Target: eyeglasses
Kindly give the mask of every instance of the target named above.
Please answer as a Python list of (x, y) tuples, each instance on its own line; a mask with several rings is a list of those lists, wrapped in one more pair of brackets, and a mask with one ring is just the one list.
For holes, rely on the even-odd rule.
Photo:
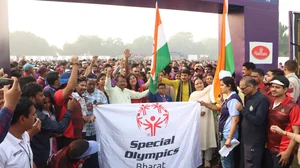
[(243, 91), (249, 87), (250, 85), (245, 86), (247, 87), (241, 88), (239, 88)]

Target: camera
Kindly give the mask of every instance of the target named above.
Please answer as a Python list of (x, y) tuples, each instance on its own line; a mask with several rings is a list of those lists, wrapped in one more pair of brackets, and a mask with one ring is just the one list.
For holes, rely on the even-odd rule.
[(0, 88), (2, 88), (7, 85), (8, 85), (12, 86), (14, 81), (13, 79), (5, 78), (0, 78)]

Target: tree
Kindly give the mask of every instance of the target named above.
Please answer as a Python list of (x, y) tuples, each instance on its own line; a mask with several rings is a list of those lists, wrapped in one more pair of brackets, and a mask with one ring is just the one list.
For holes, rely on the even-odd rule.
[[(152, 55), (153, 49), (153, 37), (149, 36), (141, 36), (137, 38), (130, 44), (125, 45), (121, 38), (111, 38), (103, 39), (97, 36), (89, 36), (83, 35), (79, 36), (75, 42), (71, 43), (65, 43), (62, 49), (55, 46), (49, 46), (46, 40), (31, 33), (27, 32), (15, 32), (11, 34), (11, 51), (12, 55), (40, 55), (38, 56), (47, 55), (97, 55), (118, 56), (123, 55), (124, 48), (130, 48), (133, 54), (139, 54), (148, 56)], [(178, 52), (182, 53), (186, 57), (191, 54), (196, 54), (198, 55), (205, 54), (210, 56), (210, 59), (217, 59), (218, 55), (218, 40), (216, 39), (209, 38), (202, 41), (194, 42), (193, 39), (193, 34), (190, 32), (179, 32), (171, 37), (168, 42), (169, 47), (171, 52)]]
[(285, 25), (280, 22), (279, 23), (279, 39), (278, 43), (279, 49), (279, 55), (277, 56), (283, 56), (288, 57), (289, 55), (289, 39), (288, 35), (286, 31), (288, 30), (288, 26)]
[(129, 47), (131, 50), (133, 52), (137, 54), (143, 54), (148, 56), (152, 55), (153, 49), (153, 37), (149, 36), (141, 36), (137, 38), (133, 41), (133, 43), (129, 45)]
[(191, 50), (194, 48), (193, 35), (191, 32), (180, 32), (170, 37), (168, 44), (169, 44), (169, 48), (171, 52), (180, 52), (184, 54), (186, 57), (189, 53), (190, 55)]
[(109, 38), (105, 40), (103, 47), (103, 51), (100, 53), (103, 55), (116, 56), (122, 54), (124, 50), (124, 43), (121, 38)]
[(81, 55), (101, 55), (116, 56), (124, 51), (124, 44), (121, 38), (109, 38), (105, 40), (96, 36), (84, 36), (82, 35), (78, 37), (78, 39), (73, 43), (65, 43), (63, 47), (63, 52), (61, 52), (65, 55), (74, 55), (72, 54)]
[(61, 52), (65, 55), (100, 55), (104, 48), (103, 46), (105, 42), (104, 40), (96, 36), (86, 36), (80, 35), (74, 43), (65, 43), (63, 46), (63, 52)]
[(43, 38), (37, 36), (32, 33), (28, 32), (20, 31), (15, 31), (17, 32), (10, 33), (10, 49), (11, 55), (21, 56), (24, 55), (38, 55), (40, 56), (51, 55), (55, 54), (56, 51), (52, 50), (54, 49), (50, 47), (47, 41)]
[(219, 43), (218, 39), (211, 38), (207, 38), (209, 39), (206, 39), (202, 41), (203, 45), (203, 51), (202, 53), (207, 55), (210, 57), (207, 59), (213, 60), (217, 60), (219, 55), (218, 47), (218, 43)]

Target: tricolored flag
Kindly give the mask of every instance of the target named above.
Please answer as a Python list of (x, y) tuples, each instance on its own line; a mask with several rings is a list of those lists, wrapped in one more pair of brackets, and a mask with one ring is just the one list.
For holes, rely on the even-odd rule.
[(231, 40), (230, 33), (228, 18), (228, 9), (229, 3), (228, 5), (228, 0), (224, 0), (223, 10), (222, 23), (221, 37), (220, 50), (218, 61), (215, 74), (212, 88), (210, 94), (211, 98), (213, 102), (217, 102), (218, 95), (221, 93), (220, 86), (219, 71), (224, 70), (234, 73), (235, 69), (233, 52)]
[(151, 92), (154, 93), (156, 92), (158, 85), (158, 75), (170, 62), (170, 54), (166, 38), (164, 32), (162, 23), (158, 7), (158, 3), (156, 1), (156, 16), (155, 25), (154, 36), (153, 53), (152, 57), (151, 70), (150, 87), (149, 87)]

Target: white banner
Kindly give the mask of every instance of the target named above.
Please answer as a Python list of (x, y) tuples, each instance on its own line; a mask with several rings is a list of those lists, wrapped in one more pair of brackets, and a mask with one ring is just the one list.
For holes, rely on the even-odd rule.
[(96, 107), (94, 113), (97, 119), (95, 123), (98, 143), (100, 148), (99, 157), (99, 163), (101, 168), (197, 168), (202, 162), (200, 143), (200, 104), (195, 102), (183, 103), (155, 103), (133, 104), (103, 105)]

